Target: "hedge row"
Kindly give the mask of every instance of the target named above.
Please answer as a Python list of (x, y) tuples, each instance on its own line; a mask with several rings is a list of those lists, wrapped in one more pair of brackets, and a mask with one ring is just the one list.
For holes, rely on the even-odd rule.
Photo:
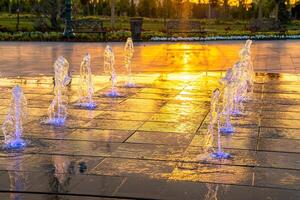
[[(64, 38), (62, 33), (54, 32), (48, 32), (44, 33), (40, 32), (20, 32), (14, 33), (4, 32), (0, 32), (0, 41), (67, 41), (90, 42), (97, 42), (104, 41), (100, 34), (83, 34), (85, 33), (76, 34), (75, 38), (71, 39)], [(231, 31), (233, 32), (213, 33), (209, 33), (204, 36), (200, 36), (196, 34), (176, 34), (172, 35), (172, 38), (202, 38), (202, 40), (210, 40), (210, 38), (227, 38), (229, 39), (234, 37), (238, 38), (242, 38), (250, 36), (254, 38), (257, 36), (263, 36), (260, 38), (265, 39), (280, 38), (284, 39), (286, 36), (279, 36), (278, 32), (271, 32), (257, 33), (253, 35), (248, 32), (244, 31)], [(117, 31), (115, 32), (108, 32), (106, 37), (106, 41), (125, 41), (132, 34), (128, 31)], [(151, 31), (147, 31), (142, 33), (142, 41), (153, 41), (153, 38), (167, 38), (166, 33), (160, 32)], [(290, 39), (294, 37), (298, 39), (300, 35), (300, 31), (289, 31), (286, 38)]]

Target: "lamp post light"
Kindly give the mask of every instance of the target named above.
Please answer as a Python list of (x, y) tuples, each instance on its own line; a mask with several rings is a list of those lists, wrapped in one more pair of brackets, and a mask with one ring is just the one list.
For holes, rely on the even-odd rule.
[(75, 35), (73, 31), (72, 22), (72, 5), (71, 0), (65, 0), (65, 27), (64, 31), (63, 36), (67, 38), (71, 38), (75, 37)]

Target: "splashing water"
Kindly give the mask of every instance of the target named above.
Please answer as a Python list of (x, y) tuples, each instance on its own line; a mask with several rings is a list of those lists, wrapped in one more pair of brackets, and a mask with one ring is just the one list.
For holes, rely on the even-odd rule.
[(220, 93), (219, 89), (216, 89), (213, 93), (212, 99), (211, 101), (210, 120), (209, 130), (208, 130), (211, 136), (210, 145), (212, 149), (214, 134), (215, 125), (216, 127), (217, 125), (218, 143), (218, 150), (212, 153), (211, 156), (213, 158), (222, 159), (226, 159), (231, 158), (231, 155), (222, 151), (221, 137), (220, 128), (220, 112), (219, 105)]
[(108, 45), (107, 45), (104, 52), (104, 71), (105, 73), (109, 73), (111, 82), (111, 90), (107, 95), (107, 96), (112, 97), (118, 97), (121, 95), (117, 92), (116, 88), (117, 80), (117, 76), (114, 65), (115, 65), (115, 59), (114, 54), (112, 48)]
[(71, 78), (68, 76), (69, 64), (67, 60), (63, 57), (59, 57), (56, 61), (54, 65), (55, 75), (55, 81), (54, 94), (55, 96), (53, 100), (48, 109), (48, 117), (46, 120), (42, 121), (42, 123), (47, 124), (58, 126), (62, 126), (64, 124), (67, 117), (67, 103), (65, 95), (64, 95), (66, 87), (70, 82)]
[(247, 81), (248, 87), (248, 91), (250, 91), (250, 95), (254, 94), (253, 93), (254, 82), (255, 74), (253, 67), (251, 55), (251, 50), (252, 40), (247, 40), (244, 47), (240, 52), (240, 62), (243, 63), (244, 69), (246, 74), (245, 78)]
[(94, 89), (92, 77), (91, 66), (90, 61), (91, 63), (91, 57), (89, 53), (87, 53), (84, 57), (80, 67), (80, 71), (79, 88), (79, 99), (77, 103), (74, 105), (84, 108), (91, 109), (95, 109), (97, 106), (95, 102), (93, 100)]
[(243, 102), (246, 101), (248, 92), (247, 73), (243, 64), (244, 63), (239, 62), (234, 65), (233, 70), (232, 83), (231, 83), (233, 87), (233, 108), (231, 112), (231, 115), (236, 116), (240, 116), (244, 114), (243, 112), (244, 106), (243, 107)]
[(225, 118), (225, 122), (221, 128), (220, 127), (220, 132), (226, 134), (230, 134), (234, 132), (234, 129), (231, 123), (231, 118), (230, 118), (233, 107), (233, 94), (234, 86), (232, 82), (230, 80), (228, 83), (227, 81), (224, 88), (223, 101), (223, 109), (222, 114), (223, 114)]
[(253, 66), (251, 54), (251, 50), (252, 40), (247, 40), (245, 47), (246, 48), (248, 53), (247, 58), (247, 63), (249, 76), (248, 85), (249, 83), (250, 94), (253, 95), (254, 85), (255, 78), (255, 74)]
[(231, 115), (236, 116), (241, 116), (245, 114), (243, 110), (244, 110), (243, 102), (247, 101), (250, 97), (249, 96), (249, 90), (250, 92), (250, 96), (252, 96), (253, 90), (253, 81), (254, 77), (253, 68), (251, 60), (251, 53), (250, 49), (252, 42), (251, 40), (247, 40), (247, 41), (244, 48), (240, 51), (240, 61), (236, 63), (233, 67), (232, 72), (232, 81), (234, 85), (233, 100), (233, 109)]
[(12, 90), (12, 95), (10, 108), (8, 113), (2, 126), (2, 131), (4, 135), (4, 139), (5, 147), (11, 149), (17, 149), (22, 148), (26, 146), (26, 142), (21, 138), (23, 133), (23, 124), (26, 120), (28, 115), (27, 112), (27, 101), (21, 87), (17, 85)]
[(125, 55), (124, 64), (125, 62), (125, 67), (127, 71), (127, 83), (124, 85), (127, 87), (134, 87), (135, 85), (132, 81), (132, 75), (131, 77), (132, 70), (131, 72), (132, 64), (132, 60), (134, 52), (134, 47), (133, 43), (132, 38), (128, 38), (124, 48)]
[(205, 151), (207, 152), (208, 150), (213, 148), (213, 144), (215, 129), (216, 123), (218, 126), (219, 122), (219, 113), (220, 115), (219, 108), (219, 104), (220, 90), (218, 89), (216, 89), (213, 93), (211, 100), (210, 113), (209, 118), (210, 116), (210, 123), (208, 127), (208, 132), (204, 147), (205, 147)]

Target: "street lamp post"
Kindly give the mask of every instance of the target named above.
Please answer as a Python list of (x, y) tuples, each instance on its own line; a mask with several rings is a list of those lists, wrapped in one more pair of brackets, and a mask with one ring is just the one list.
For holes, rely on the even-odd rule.
[(63, 32), (64, 37), (69, 38), (75, 37), (75, 35), (73, 31), (72, 22), (72, 5), (71, 0), (65, 0), (65, 25), (64, 34)]

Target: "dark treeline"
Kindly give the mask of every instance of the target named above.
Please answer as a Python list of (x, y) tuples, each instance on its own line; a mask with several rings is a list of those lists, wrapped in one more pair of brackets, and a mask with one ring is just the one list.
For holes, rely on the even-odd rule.
[[(230, 0), (209, 0), (209, 3), (201, 3), (201, 0), (197, 3), (192, 3), (191, 0), (72, 0), (73, 6), (73, 16), (111, 16), (111, 8), (114, 7), (114, 12), (113, 16), (139, 16), (153, 18), (181, 18), (200, 19), (204, 18), (215, 19), (242, 19), (265, 18), (274, 18), (280, 21), (284, 22), (288, 21), (291, 14), (291, 9), (296, 5), (291, 5), (289, 0), (253, 0), (251, 4), (246, 4), (247, 0), (236, 0), (237, 4), (235, 6), (229, 5)], [(64, 15), (64, 4), (65, 0), (0, 0), (0, 12), (16, 13), (19, 7), (20, 13), (30, 13), (39, 16), (46, 16), (51, 19), (51, 23), (55, 26), (57, 19), (62, 19)]]

